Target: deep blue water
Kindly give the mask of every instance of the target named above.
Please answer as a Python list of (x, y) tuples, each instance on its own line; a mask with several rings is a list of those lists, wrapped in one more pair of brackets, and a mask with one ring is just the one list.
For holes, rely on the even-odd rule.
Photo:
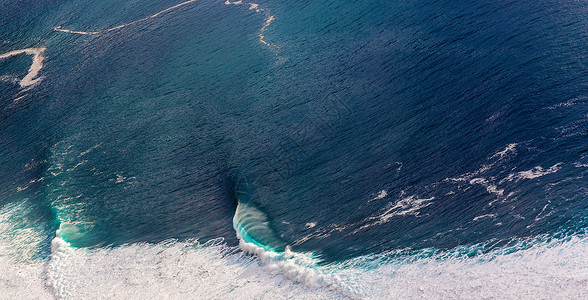
[[(22, 54), (0, 59), (0, 201), (3, 219), (17, 234), (6, 233), (3, 243), (18, 244), (18, 250), (0, 256), (21, 256), (24, 248), (33, 260), (50, 261), (56, 229), (71, 248), (108, 249), (139, 243), (157, 244), (166, 241), (219, 241), (228, 248), (239, 245), (233, 221), (238, 204), (253, 212), (237, 222), (250, 241), (276, 252), (312, 253), (317, 265), (340, 264), (366, 256), (411, 257), (404, 251), (451, 253), (465, 246), (464, 254), (471, 259), (527, 240), (583, 238), (588, 224), (588, 5), (580, 1), (289, 1), (259, 0), (256, 12), (248, 3), (225, 5), (224, 1), (199, 0), (144, 19), (183, 1), (14, 1), (0, 0), (0, 53), (29, 48), (45, 48), (38, 82), (25, 88), (18, 84), (30, 69), (32, 55)], [(40, 238), (23, 242), (13, 237), (29, 227)], [(97, 32), (91, 35), (55, 30), (55, 26), (72, 31)]]

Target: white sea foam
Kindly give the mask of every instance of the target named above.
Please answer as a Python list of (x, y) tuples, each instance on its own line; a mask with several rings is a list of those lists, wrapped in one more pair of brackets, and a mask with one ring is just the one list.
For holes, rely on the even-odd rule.
[(100, 142), (102, 143), (99, 143), (84, 151), (79, 154), (79, 157), (83, 156), (91, 152), (101, 146), (104, 143)]
[(15, 76), (7, 75), (4, 75), (0, 76), (0, 81), (4, 82), (8, 82), (14, 84), (18, 84), (20, 80)]
[(259, 258), (265, 270), (272, 275), (281, 275), (295, 282), (304, 284), (313, 289), (321, 287), (332, 288), (339, 288), (343, 284), (336, 275), (322, 273), (315, 267), (315, 263), (311, 255), (291, 251), (288, 246), (284, 252), (277, 252), (266, 249), (253, 243), (247, 242), (238, 234), (239, 242), (239, 247), (248, 254), (252, 254)]
[[(0, 211), (0, 296), (12, 299), (134, 299), (141, 298), (192, 299), (339, 299), (354, 298), (377, 299), (552, 299), (556, 298), (585, 299), (588, 295), (586, 287), (588, 280), (588, 239), (581, 235), (562, 240), (549, 242), (524, 242), (535, 246), (515, 251), (498, 250), (472, 258), (451, 253), (477, 252), (477, 245), (446, 251), (430, 250), (439, 254), (424, 256), (409, 254), (404, 256), (374, 255), (361, 257), (335, 264), (321, 266), (312, 254), (296, 252), (287, 247), (281, 252), (243, 238), (238, 224), (234, 224), (243, 252), (220, 241), (201, 244), (196, 241), (169, 241), (156, 244), (138, 243), (111, 248), (81, 249), (71, 247), (59, 234), (53, 239), (50, 258), (44, 262), (36, 260), (34, 252), (43, 242), (43, 229), (32, 223), (28, 225), (19, 221), (31, 205), (25, 201), (4, 206)], [(400, 199), (375, 215), (372, 223), (387, 220), (394, 214), (418, 215), (419, 209), (431, 204), (433, 199), (401, 194)], [(243, 216), (261, 226), (247, 227), (260, 232), (270, 230), (261, 211), (250, 208), (244, 212), (238, 208), (235, 220)], [(66, 205), (69, 212), (76, 216), (76, 195), (57, 197), (55, 204), (57, 216), (66, 217), (59, 213), (60, 205)], [(67, 174), (66, 170), (81, 159), (75, 154), (76, 159), (71, 161), (60, 159), (50, 160), (48, 164)], [(62, 219), (62, 231), (72, 235), (72, 228), (88, 228), (88, 224), (74, 225), (83, 218)], [(78, 153), (65, 143), (60, 143), (52, 149), (56, 157), (60, 153)], [(537, 217), (544, 217), (550, 213), (551, 204), (547, 203)], [(477, 216), (473, 221), (494, 218), (494, 213)], [(323, 234), (346, 228), (340, 225), (329, 227)]]
[(478, 216), (477, 216), (473, 218), (473, 221), (477, 221), (481, 219), (488, 218), (495, 218), (496, 216), (496, 214), (486, 214)]
[(547, 169), (543, 169), (540, 165), (530, 170), (518, 172), (510, 175), (506, 177), (503, 181), (517, 181), (523, 179), (533, 179), (547, 175), (555, 173), (561, 169), (562, 162), (555, 164)]
[(42, 225), (35, 222), (35, 219), (31, 217), (31, 201), (27, 198), (7, 203), (0, 207), (0, 299), (51, 299), (51, 295), (47, 291), (44, 286), (43, 271), (44, 262), (36, 260), (40, 249), (44, 246), (45, 236)]
[(558, 104), (547, 107), (547, 109), (551, 109), (552, 110), (560, 108), (567, 108), (572, 107), (578, 103), (579, 102), (586, 101), (588, 98), (588, 96), (579, 96), (581, 97), (577, 97)]
[(259, 234), (264, 234), (270, 236), (274, 234), (268, 226), (265, 216), (255, 208), (245, 204), (239, 203), (236, 209), (235, 215), (233, 219), (233, 223), (239, 243), (239, 248), (249, 254), (254, 255), (259, 258), (264, 268), (269, 274), (282, 276), (295, 282), (304, 284), (312, 289), (322, 288), (326, 288), (343, 296), (350, 297), (354, 297), (355, 293), (350, 289), (339, 279), (337, 275), (322, 272), (318, 267), (317, 262), (310, 253), (300, 253), (292, 251), (289, 246), (286, 246), (284, 251), (276, 250), (269, 245), (263, 245), (252, 238), (247, 230), (243, 227), (242, 222), (250, 223), (255, 222), (254, 226), (249, 230), (254, 230)]
[(516, 148), (518, 145), (518, 143), (511, 143), (506, 146), (505, 149), (494, 154), (491, 158), (502, 158), (511, 153), (515, 153)]
[(259, 41), (265, 45), (271, 48), (276, 48), (276, 46), (270, 43), (265, 40), (265, 32), (270, 24), (275, 20), (274, 16), (270, 14), (268, 10), (264, 8), (260, 8), (259, 4), (256, 3), (244, 2), (241, 0), (232, 2), (228, 0), (226, 0), (224, 5), (248, 5), (250, 10), (254, 10), (258, 13), (263, 13), (266, 17), (263, 25), (258, 34)]
[[(86, 35), (98, 35), (114, 31), (142, 22), (155, 18), (165, 13), (178, 8), (197, 1), (199, 0), (189, 0), (176, 5), (175, 5), (143, 18), (107, 29), (96, 31), (89, 31), (75, 30), (62, 28), (62, 26), (57, 26), (53, 28), (56, 31), (75, 34)], [(228, 0), (225, 1), (225, 5), (249, 5), (249, 10), (253, 10), (258, 13), (263, 13), (266, 17), (261, 29), (258, 34), (259, 41), (268, 47), (275, 48), (275, 45), (271, 44), (265, 40), (265, 32), (270, 24), (275, 20), (274, 16), (269, 14), (268, 10), (260, 7), (257, 3), (244, 2), (241, 0), (232, 2)]]
[[(165, 298), (170, 299), (391, 299), (586, 299), (588, 292), (586, 285), (588, 281), (588, 238), (580, 236), (549, 242), (531, 242), (535, 246), (517, 251), (498, 250), (472, 258), (451, 253), (473, 252), (476, 246), (465, 247), (418, 258), (418, 254), (391, 258), (386, 254), (361, 257), (321, 267), (311, 267), (315, 263), (311, 255), (292, 252), (288, 250), (281, 254), (270, 252), (253, 244), (243, 242), (239, 247), (256, 256), (249, 256), (218, 241), (201, 244), (195, 241), (169, 241), (156, 244), (140, 243), (120, 246), (115, 248), (83, 249), (73, 248), (57, 234), (52, 244), (49, 261), (13, 262), (0, 255), (0, 298), (17, 299), (143, 299)], [(333, 285), (345, 286), (345, 293), (331, 289)]]
[(588, 258), (585, 254), (588, 250), (588, 239), (584, 237), (574, 237), (567, 241), (541, 242), (526, 250), (521, 250), (508, 254), (501, 250), (486, 254), (479, 255), (474, 258), (445, 256), (441, 254), (435, 257), (420, 259), (410, 262), (400, 260), (396, 262), (371, 262), (376, 268), (365, 270), (366, 259), (362, 257), (341, 264), (339, 275), (344, 282), (356, 282), (370, 299), (545, 299), (586, 299), (588, 295)]
[[(495, 166), (511, 155), (516, 153), (516, 148), (518, 147), (518, 143), (511, 143), (506, 146), (503, 150), (497, 152), (488, 158), (488, 163), (482, 165), (478, 170), (464, 174), (460, 176), (445, 179), (445, 181), (466, 181), (464, 182), (471, 181), (475, 177), (480, 177), (480, 175), (490, 170)], [(475, 182), (471, 184), (477, 183), (481, 183), (479, 182)]]
[[(300, 238), (292, 243), (293, 246), (297, 246), (313, 238), (316, 238), (320, 239), (325, 238), (329, 236), (334, 233), (343, 231), (349, 228), (351, 224), (332, 224), (326, 227), (313, 229), (313, 232), (307, 235)], [(314, 224), (316, 223), (310, 223), (311, 225)], [(309, 228), (315, 228), (314, 227)]]
[(0, 55), (0, 59), (4, 59), (13, 56), (23, 54), (33, 55), (32, 63), (29, 69), (27, 74), (19, 82), (20, 88), (26, 88), (32, 86), (40, 81), (43, 77), (38, 77), (39, 72), (43, 66), (43, 62), (44, 58), (43, 54), (46, 48), (25, 48), (27, 49), (16, 50), (5, 53)]
[(469, 183), (473, 185), (475, 184), (479, 184), (486, 188), (487, 192), (491, 194), (494, 194), (498, 196), (503, 196), (504, 192), (504, 189), (499, 189), (496, 185), (491, 183), (487, 180), (484, 178), (474, 178), (469, 181)]
[(477, 184), (484, 186), (489, 194), (494, 194), (500, 197), (504, 194), (504, 190), (498, 188), (496, 184), (492, 183), (492, 180), (487, 179), (483, 177), (483, 174), (490, 170), (505, 159), (510, 155), (515, 154), (518, 143), (511, 143), (506, 146), (503, 150), (497, 152), (488, 158), (489, 162), (481, 166), (478, 170), (455, 177), (450, 178), (446, 178), (445, 181), (462, 182), (467, 182), (472, 185)]
[[(54, 296), (59, 299), (125, 299), (154, 298), (179, 299), (342, 299), (346, 298), (391, 299), (585, 299), (588, 295), (586, 284), (588, 280), (588, 240), (584, 237), (574, 237), (566, 241), (539, 243), (530, 248), (506, 254), (503, 250), (470, 258), (440, 254), (433, 257), (411, 260), (399, 259), (395, 260), (379, 259), (372, 256), (361, 257), (321, 268), (322, 275), (326, 274), (356, 294), (347, 295), (319, 287), (326, 281), (307, 269), (303, 272), (299, 271), (297, 264), (282, 260), (282, 266), (265, 250), (252, 245), (240, 245), (256, 257), (247, 257), (219, 242), (202, 245), (196, 242), (167, 242), (156, 244), (133, 244), (110, 249), (87, 250), (73, 248), (57, 236), (53, 243), (51, 259), (48, 263), (17, 264), (0, 259), (1, 295), (15, 299), (48, 299)], [(295, 282), (303, 280), (316, 284), (317, 288)], [(290, 259), (297, 259), (295, 254), (289, 253)]]
[(148, 16), (137, 20), (120, 25), (110, 28), (98, 31), (83, 31), (64, 29), (60, 26), (53, 27), (55, 31), (77, 34), (88, 35), (96, 35), (105, 33), (117, 30), (141, 22), (157, 17), (165, 13), (178, 8), (197, 1), (199, 0), (189, 0), (170, 7)]
[(375, 197), (368, 201), (369, 202), (376, 200), (380, 200), (385, 198), (388, 194), (389, 193), (385, 190), (381, 190)]
[(384, 212), (377, 217), (381, 223), (386, 222), (391, 218), (395, 216), (399, 216), (410, 215), (418, 216), (420, 214), (419, 210), (432, 204), (431, 201), (435, 199), (434, 197), (424, 198), (419, 198), (413, 195), (405, 197), (396, 202), (392, 205), (387, 208)]
[(266, 41), (265, 40), (265, 36), (264, 34), (267, 28), (274, 20), (275, 19), (274, 16), (269, 16), (264, 23), (260, 31), (259, 36), (259, 41), (261, 42), (267, 46), (274, 46), (272, 45)]
[(14, 262), (8, 257), (0, 256), (0, 299), (22, 299), (24, 300), (33, 299), (37, 300), (42, 299), (54, 299), (45, 286), (45, 282), (43, 277), (44, 265), (44, 261), (28, 262)]
[[(424, 198), (413, 195), (406, 196), (405, 192), (401, 190), (400, 199), (390, 203), (383, 209), (361, 221), (362, 225), (352, 231), (353, 235), (370, 227), (383, 224), (389, 221), (394, 217), (414, 216), (419, 217), (421, 213), (420, 210), (432, 204), (435, 197)], [(350, 223), (346, 224), (335, 224), (322, 228), (317, 229), (313, 232), (295, 241), (292, 245), (299, 245), (313, 238), (324, 238), (329, 236), (333, 233), (343, 231), (360, 224), (358, 223)], [(387, 190), (382, 190), (378, 195), (367, 202), (384, 199), (389, 196)]]
[(219, 241), (201, 244), (195, 241), (179, 242), (170, 241), (157, 244), (138, 244), (126, 245), (111, 249), (74, 249), (58, 235), (53, 241), (51, 258), (45, 267), (47, 289), (58, 299), (152, 299), (156, 298), (175, 299), (324, 299), (342, 298), (337, 294), (324, 288), (312, 289), (294, 282), (281, 275), (275, 275), (265, 271), (256, 258), (245, 255), (236, 249), (228, 247)]
[(16, 189), (17, 192), (20, 192), (25, 190), (29, 188), (31, 185), (44, 181), (44, 177), (40, 177), (40, 178), (30, 180), (28, 183), (22, 186), (18, 186)]
[(46, 198), (52, 200), (51, 205), (54, 214), (60, 221), (61, 231), (63, 236), (70, 239), (74, 239), (93, 229), (95, 225), (94, 219), (90, 215), (86, 213), (88, 209), (88, 198), (84, 193), (83, 189), (77, 189), (75, 183), (78, 179), (76, 175), (76, 170), (86, 167), (89, 162), (86, 156), (95, 146), (82, 152), (74, 146), (78, 143), (79, 135), (73, 135), (57, 143), (50, 148), (51, 154), (47, 161), (47, 175)]
[(454, 177), (444, 179), (445, 182), (465, 182), (471, 185), (480, 185), (485, 188), (488, 193), (496, 196), (495, 200), (491, 201), (488, 205), (492, 205), (499, 200), (503, 201), (513, 196), (515, 192), (509, 192), (505, 197), (505, 190), (497, 185), (501, 184), (505, 181), (503, 180), (497, 183), (497, 179), (492, 176), (488, 176), (488, 172), (492, 170), (513, 155), (515, 156), (519, 143), (510, 143), (502, 150), (498, 151), (489, 157), (486, 162), (479, 168), (477, 170)]
[(366, 224), (353, 231), (354, 234), (372, 226), (383, 224), (387, 222), (394, 217), (411, 215), (418, 217), (420, 214), (420, 210), (432, 204), (435, 197), (424, 198), (420, 198), (414, 195), (406, 196), (404, 191), (402, 191), (401, 196), (402, 198), (393, 203), (389, 204), (383, 211), (369, 217), (365, 220)]

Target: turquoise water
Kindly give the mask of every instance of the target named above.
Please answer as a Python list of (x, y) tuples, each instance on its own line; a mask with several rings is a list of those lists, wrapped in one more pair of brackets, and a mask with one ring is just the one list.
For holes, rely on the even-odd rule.
[(2, 1), (0, 12), (0, 188), (0, 291), (9, 298), (122, 298), (126, 297), (217, 298), (584, 298), (587, 294), (586, 227), (588, 223), (588, 128), (586, 4), (572, 1), (416, 2), (265, 1), (257, 3), (212, 1), (37, 1)]

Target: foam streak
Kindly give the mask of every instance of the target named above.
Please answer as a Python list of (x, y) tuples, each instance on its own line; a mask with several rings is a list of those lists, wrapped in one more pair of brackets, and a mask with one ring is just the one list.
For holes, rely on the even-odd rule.
[(199, 0), (189, 0), (173, 6), (160, 11), (152, 15), (127, 23), (114, 27), (99, 31), (78, 31), (74, 30), (64, 29), (59, 26), (54, 27), (54, 30), (57, 31), (68, 33), (87, 35), (96, 35), (105, 33), (117, 30), (125, 27), (157, 17), (165, 13), (175, 9), (197, 1)]
[(267, 28), (275, 19), (275, 17), (269, 14), (269, 13), (266, 9), (262, 8), (259, 7), (259, 4), (247, 2), (243, 2), (242, 0), (231, 2), (229, 0), (225, 0), (225, 5), (249, 5), (249, 10), (254, 10), (258, 13), (263, 12), (266, 16), (266, 18), (263, 25), (258, 34), (259, 40), (260, 42), (269, 47), (276, 47), (265, 40), (265, 36), (264, 34), (267, 29)]
[(0, 59), (8, 58), (9, 57), (18, 55), (23, 54), (33, 55), (33, 60), (28, 72), (26, 76), (20, 80), (19, 84), (21, 88), (25, 88), (33, 85), (37, 83), (41, 78), (37, 76), (43, 66), (43, 62), (44, 58), (43, 53), (46, 48), (28, 48), (24, 49), (18, 50), (8, 52), (0, 55)]

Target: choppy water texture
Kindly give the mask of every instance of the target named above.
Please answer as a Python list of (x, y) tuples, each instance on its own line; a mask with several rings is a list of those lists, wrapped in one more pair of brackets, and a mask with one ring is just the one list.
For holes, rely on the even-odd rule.
[(588, 56), (588, 4), (581, 1), (287, 1), (94, 1), (0, 1), (0, 299), (110, 299), (114, 298), (225, 299), (586, 299), (588, 295)]

